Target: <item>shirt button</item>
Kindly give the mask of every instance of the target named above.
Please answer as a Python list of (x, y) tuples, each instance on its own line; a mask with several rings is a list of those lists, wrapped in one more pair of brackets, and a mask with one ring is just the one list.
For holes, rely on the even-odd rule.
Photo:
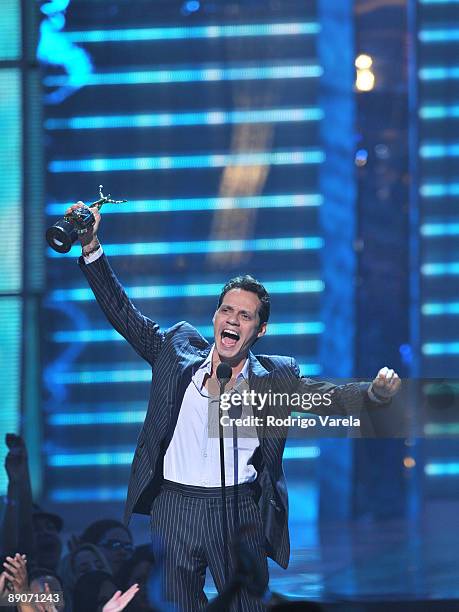
[(203, 452), (203, 457), (207, 457), (207, 452)]

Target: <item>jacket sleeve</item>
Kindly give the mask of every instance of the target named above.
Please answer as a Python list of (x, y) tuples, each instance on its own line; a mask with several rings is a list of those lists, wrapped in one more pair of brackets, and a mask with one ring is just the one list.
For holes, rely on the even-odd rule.
[(374, 406), (379, 406), (382, 404), (371, 401), (368, 395), (368, 389), (371, 383), (367, 382), (355, 382), (339, 385), (324, 381), (319, 381), (306, 377), (301, 376), (299, 366), (293, 358), (291, 366), (298, 381), (296, 391), (303, 396), (307, 394), (314, 405), (307, 411), (320, 416), (335, 415), (340, 415), (345, 416), (360, 412), (364, 409)]
[(83, 257), (79, 257), (79, 265), (85, 275), (99, 305), (110, 323), (129, 343), (140, 356), (152, 365), (156, 358), (164, 342), (164, 333), (160, 329), (159, 325), (147, 317), (143, 316), (132, 303), (114, 273), (104, 254), (95, 261), (89, 264), (85, 264)]

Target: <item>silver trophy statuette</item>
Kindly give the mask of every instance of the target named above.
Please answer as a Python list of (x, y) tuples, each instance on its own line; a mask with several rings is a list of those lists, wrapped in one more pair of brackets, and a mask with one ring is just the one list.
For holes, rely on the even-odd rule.
[[(66, 215), (46, 230), (46, 239), (50, 247), (54, 250), (60, 253), (66, 253), (70, 250), (73, 243), (77, 240), (79, 235), (86, 233), (90, 227), (94, 226), (95, 220), (93, 213), (86, 207), (80, 207), (72, 210), (70, 214)], [(99, 210), (105, 203), (118, 204), (127, 202), (127, 200), (112, 200), (110, 194), (104, 196), (103, 191), (103, 185), (99, 185), (99, 199), (88, 206), (91, 208), (96, 206)]]

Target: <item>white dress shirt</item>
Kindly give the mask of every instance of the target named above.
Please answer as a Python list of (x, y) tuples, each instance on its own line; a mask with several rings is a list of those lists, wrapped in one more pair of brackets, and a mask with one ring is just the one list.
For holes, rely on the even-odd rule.
[[(215, 344), (206, 360), (194, 374), (190, 383), (185, 392), (173, 436), (164, 458), (164, 479), (193, 486), (210, 487), (221, 487), (219, 438), (218, 433), (219, 397), (210, 397), (203, 383), (206, 374), (210, 374)], [(236, 442), (236, 454), (231, 427), (230, 437), (224, 436), (225, 474), (225, 485), (230, 486), (235, 483), (235, 463), (237, 463), (236, 483), (240, 484), (255, 481), (257, 474), (255, 467), (249, 463), (259, 443), (255, 427), (244, 426), (244, 437), (238, 435)], [(247, 359), (242, 370), (236, 378), (236, 385), (248, 381), (249, 360)], [(247, 406), (242, 410), (241, 418), (253, 413), (251, 406)], [(217, 435), (209, 436), (209, 426)]]

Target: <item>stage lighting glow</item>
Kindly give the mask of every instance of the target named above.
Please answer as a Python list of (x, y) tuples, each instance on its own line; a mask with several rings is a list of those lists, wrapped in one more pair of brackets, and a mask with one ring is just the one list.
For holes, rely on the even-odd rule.
[(51, 130), (111, 129), (144, 128), (149, 127), (154, 128), (184, 126), (211, 125), (221, 125), (247, 123), (268, 123), (289, 122), (320, 121), (323, 117), (323, 110), (317, 107), (307, 108), (287, 108), (235, 111), (211, 110), (199, 112), (163, 113), (133, 115), (81, 116), (66, 118), (54, 118), (46, 120), (44, 128)]
[(444, 263), (442, 262), (440, 263), (426, 263), (421, 266), (421, 274), (428, 276), (442, 276), (455, 275), (459, 274), (459, 262), (448, 262)]
[[(308, 194), (292, 194), (264, 195), (233, 197), (195, 198), (162, 199), (156, 200), (130, 200), (122, 206), (110, 206), (104, 207), (104, 217), (113, 214), (150, 213), (166, 212), (197, 211), (276, 208), (315, 207), (323, 205), (323, 195), (316, 193)], [(60, 216), (73, 202), (47, 204), (46, 213), (51, 216)]]
[(54, 467), (75, 467), (116, 465), (131, 465), (133, 457), (133, 452), (97, 452), (99, 453), (52, 454), (47, 456), (47, 465)]
[(314, 459), (320, 457), (320, 448), (316, 446), (290, 446), (285, 448), (283, 456), (283, 460), (291, 460)]
[(0, 23), (0, 60), (19, 60), (21, 52), (21, 39), (20, 35), (21, 29), (21, 5), (15, 0), (2, 0), (2, 7)]
[[(4, 442), (6, 433), (13, 432), (19, 432), (21, 409), (21, 379), (22, 311), (23, 307), (22, 300), (18, 297), (2, 296), (0, 300), (0, 343), (2, 359), (2, 365), (0, 371), (0, 385), (2, 392), (0, 423), (0, 439)], [(6, 492), (8, 480), (6, 472), (4, 469), (0, 474), (0, 494)], [(8, 450), (4, 443), (0, 448), (0, 459), (3, 463)]]
[[(47, 460), (47, 464), (51, 467), (61, 468), (103, 466), (119, 465), (130, 466), (132, 462), (133, 452), (100, 452), (96, 453), (75, 453), (69, 454), (61, 453), (48, 455)], [(320, 451), (319, 447), (313, 446), (303, 446), (301, 447), (289, 447), (285, 448), (283, 458), (287, 460), (294, 459), (314, 459), (320, 456)]]
[(438, 158), (451, 157), (455, 157), (459, 156), (459, 143), (453, 143), (451, 144), (425, 144), (420, 147), (419, 152), (421, 157), (425, 159)]
[(444, 435), (449, 436), (454, 435), (459, 435), (459, 423), (427, 423), (424, 427), (424, 433), (429, 436), (439, 436)]
[(370, 55), (365, 54), (361, 54), (356, 57), (355, 62), (355, 67), (359, 70), (366, 70), (370, 69), (373, 64), (373, 60)]
[(421, 106), (419, 110), (419, 115), (421, 119), (427, 120), (431, 120), (449, 118), (459, 118), (459, 105), (439, 105)]
[(441, 67), (424, 67), (419, 70), (419, 76), (420, 80), (426, 81), (447, 80), (455, 80), (459, 78), (459, 67)]
[[(318, 64), (302, 64), (298, 65), (256, 66), (227, 67), (208, 67), (181, 69), (126, 72), (94, 73), (85, 75), (84, 86), (129, 85), (136, 85), (216, 81), (259, 80), (318, 78), (323, 75), (323, 69)], [(44, 78), (43, 82), (46, 87), (58, 87), (67, 85), (67, 77), (62, 75), (52, 75)]]
[[(103, 248), (107, 256), (154, 256), (209, 253), (232, 252), (290, 251), (295, 250), (317, 250), (323, 248), (323, 239), (319, 237), (309, 237), (267, 238), (255, 239), (233, 240), (185, 241), (142, 243), (105, 244)], [(76, 245), (68, 252), (63, 254), (57, 252), (50, 248), (47, 251), (47, 255), (52, 258), (61, 257), (78, 257), (81, 253), (81, 246)]]
[[(64, 372), (59, 372), (54, 375), (55, 382), (58, 384), (74, 384), (78, 385), (95, 384), (140, 383), (151, 383), (152, 377), (152, 372), (151, 368), (137, 369), (124, 369), (118, 370), (113, 369), (107, 370), (87, 370)], [(319, 364), (313, 363), (304, 363), (299, 365), (302, 375), (307, 376), (314, 376), (320, 374), (321, 368)]]
[(437, 462), (435, 463), (427, 463), (424, 468), (425, 474), (428, 476), (435, 476), (433, 477), (442, 476), (459, 476), (459, 462)]
[(186, 12), (187, 14), (195, 12), (199, 10), (201, 5), (200, 4), (199, 0), (187, 0), (184, 4), (182, 8), (182, 10)]
[(79, 426), (84, 427), (90, 425), (125, 425), (143, 423), (146, 412), (146, 406), (145, 402), (125, 402), (123, 407), (132, 406), (129, 410), (106, 410), (86, 412), (56, 412), (49, 415), (47, 421), (48, 425), (55, 427), (69, 427)]
[(422, 354), (430, 356), (455, 355), (459, 355), (459, 342), (430, 342), (422, 345)]
[[(66, 32), (66, 38), (73, 42), (98, 44), (96, 43), (117, 42), (157, 41), (189, 39), (226, 38), (241, 37), (259, 37), (309, 35), (314, 35), (320, 32), (320, 25), (316, 22), (293, 22), (289, 23), (241, 24), (177, 27), (132, 28), (108, 30), (91, 30)], [(193, 4), (189, 1), (187, 5)]]
[(455, 28), (448, 29), (440, 28), (433, 28), (431, 29), (423, 29), (418, 32), (418, 36), (419, 40), (423, 43), (442, 43), (455, 42), (459, 41), (459, 29)]
[(459, 302), (441, 302), (437, 303), (426, 303), (422, 305), (421, 310), (422, 314), (427, 316), (444, 315), (455, 315), (459, 314)]
[[(207, 284), (158, 285), (152, 286), (133, 286), (124, 288), (131, 299), (161, 299), (165, 298), (202, 297), (211, 297), (215, 298), (220, 292), (222, 288), (221, 283), (211, 283)], [(299, 293), (314, 293), (324, 291), (324, 281), (316, 279), (310, 280), (274, 281), (265, 283), (265, 287), (272, 294), (278, 293), (282, 294)], [(56, 302), (79, 301), (90, 301), (95, 300), (93, 293), (89, 288), (73, 288), (71, 289), (62, 289), (54, 290), (50, 295), (51, 300)]]
[(310, 149), (308, 150), (261, 152), (247, 153), (231, 153), (195, 155), (162, 156), (148, 157), (106, 158), (98, 158), (67, 160), (54, 160), (49, 163), (48, 168), (51, 173), (134, 171), (145, 171), (170, 170), (208, 168), (219, 168), (228, 166), (289, 165), (320, 164), (324, 162), (325, 158), (323, 151), (319, 149)]
[(357, 90), (362, 92), (366, 92), (370, 91), (374, 88), (375, 84), (375, 77), (373, 72), (368, 69), (363, 70), (357, 70), (357, 74), (355, 84)]
[(50, 415), (47, 421), (50, 426), (73, 426), (104, 425), (111, 424), (115, 425), (122, 424), (134, 424), (143, 423), (146, 413), (146, 409), (141, 410), (117, 411), (89, 412), (67, 413), (55, 413)]
[(0, 144), (0, 175), (2, 179), (2, 192), (0, 198), (0, 223), (4, 241), (0, 279), (0, 293), (11, 294), (20, 292), (22, 288), (22, 278), (23, 270), (22, 255), (23, 223), (18, 220), (22, 214), (22, 143), (23, 132), (21, 109), (21, 71), (16, 68), (3, 68), (0, 72), (0, 115), (2, 119), (2, 138)]
[(355, 157), (355, 163), (358, 167), (362, 167), (365, 166), (368, 160), (368, 152), (364, 149), (360, 149), (356, 152)]
[(49, 494), (50, 500), (57, 503), (99, 502), (118, 501), (125, 501), (127, 494), (127, 487), (96, 487), (94, 488), (60, 488), (52, 489)]
[[(54, 342), (58, 343), (91, 342), (111, 342), (124, 341), (124, 338), (113, 329), (89, 329), (85, 330), (74, 330), (58, 331), (54, 333), (52, 337)], [(269, 323), (269, 335), (288, 335), (292, 333), (298, 335), (318, 334), (323, 333), (323, 324), (319, 322), (299, 322), (295, 323)], [(202, 335), (207, 338), (213, 338), (214, 333), (213, 326), (195, 326)], [(165, 328), (170, 327), (166, 324)]]
[(455, 197), (459, 195), (459, 182), (454, 182), (450, 183), (445, 181), (444, 183), (430, 183), (421, 185), (420, 190), (420, 195), (424, 197)]
[(454, 236), (459, 235), (459, 223), (452, 223), (426, 223), (420, 226), (420, 231), (422, 236), (429, 237), (437, 237)]

